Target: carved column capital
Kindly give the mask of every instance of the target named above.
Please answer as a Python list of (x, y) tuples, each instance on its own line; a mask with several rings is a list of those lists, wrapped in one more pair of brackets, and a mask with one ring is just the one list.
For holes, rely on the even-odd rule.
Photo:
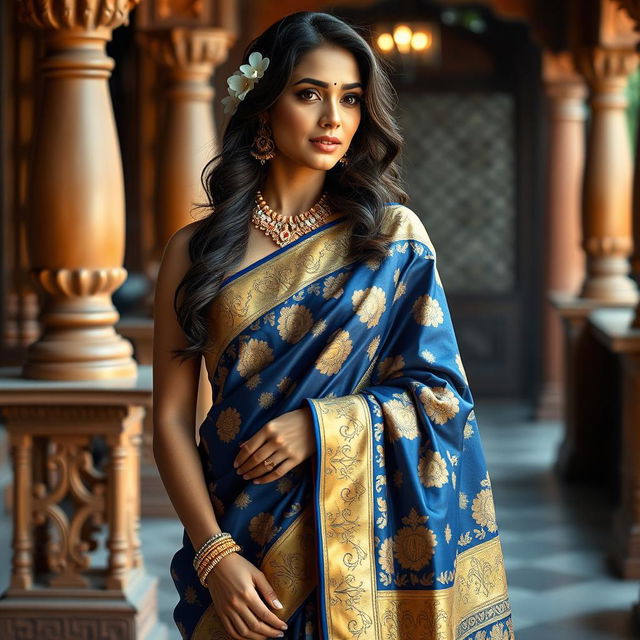
[(597, 46), (593, 47), (579, 47), (574, 52), (574, 64), (591, 87), (597, 86), (601, 90), (606, 87), (610, 87), (612, 91), (618, 92), (627, 85), (628, 76), (638, 67), (638, 56), (635, 50), (625, 47), (616, 48)]
[(552, 102), (552, 118), (584, 121), (586, 117), (584, 102), (587, 96), (587, 86), (582, 75), (576, 71), (570, 52), (553, 53), (546, 50), (543, 55), (543, 65), (542, 69), (545, 92)]
[(640, 23), (640, 0), (614, 0), (615, 3), (619, 5), (622, 9), (626, 10), (629, 16), (638, 23)]
[(34, 27), (54, 31), (83, 29), (87, 31), (95, 31), (104, 28), (112, 30), (124, 24), (128, 24), (129, 13), (141, 0), (96, 0), (89, 2), (78, 0), (18, 0), (18, 16), (21, 21)]
[(226, 61), (229, 49), (233, 43), (234, 37), (224, 29), (186, 28), (177, 27), (169, 30), (145, 32), (140, 34), (141, 43), (153, 57), (173, 75), (180, 77), (189, 76), (208, 81), (215, 68)]

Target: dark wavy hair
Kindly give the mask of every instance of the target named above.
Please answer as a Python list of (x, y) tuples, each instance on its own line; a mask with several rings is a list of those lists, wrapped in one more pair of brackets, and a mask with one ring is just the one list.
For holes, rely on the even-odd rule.
[(208, 214), (198, 222), (189, 242), (190, 267), (175, 291), (174, 306), (178, 320), (190, 346), (172, 352), (183, 360), (200, 355), (207, 350), (209, 337), (207, 316), (209, 305), (219, 291), (224, 275), (240, 262), (246, 250), (256, 190), (262, 189), (269, 164), (262, 165), (249, 154), (259, 125), (259, 114), (268, 110), (284, 91), (298, 62), (304, 54), (325, 43), (335, 45), (349, 51), (356, 59), (364, 90), (360, 123), (349, 148), (349, 163), (345, 166), (339, 163), (327, 171), (324, 186), (332, 210), (346, 213), (349, 217), (349, 257), (356, 260), (385, 255), (388, 237), (383, 234), (381, 226), (385, 202), (394, 201), (404, 204), (408, 198), (402, 187), (396, 158), (402, 148), (402, 137), (393, 114), (398, 98), (389, 79), (386, 66), (356, 29), (329, 13), (301, 11), (289, 15), (276, 22), (247, 46), (243, 55), (243, 62), (256, 50), (272, 62), (263, 77), (239, 104), (224, 130), (221, 151), (208, 162), (202, 173), (202, 183), (209, 202), (200, 206), (208, 210)]

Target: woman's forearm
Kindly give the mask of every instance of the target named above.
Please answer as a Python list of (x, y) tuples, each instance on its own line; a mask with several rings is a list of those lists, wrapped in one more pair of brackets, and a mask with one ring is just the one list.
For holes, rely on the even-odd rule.
[(198, 550), (211, 535), (221, 531), (213, 510), (194, 438), (186, 433), (186, 429), (182, 425), (166, 426), (162, 429), (154, 428), (153, 445), (153, 454), (164, 486), (178, 516), (182, 522), (195, 549)]

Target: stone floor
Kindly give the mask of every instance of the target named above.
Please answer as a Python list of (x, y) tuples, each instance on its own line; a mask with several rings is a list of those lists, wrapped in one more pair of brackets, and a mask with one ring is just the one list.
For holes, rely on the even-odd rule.
[[(640, 638), (640, 633), (634, 632), (631, 613), (633, 604), (640, 599), (639, 583), (621, 581), (611, 576), (606, 569), (605, 552), (610, 523), (610, 508), (605, 497), (587, 488), (568, 488), (559, 483), (551, 469), (561, 434), (560, 424), (553, 422), (530, 422), (527, 408), (514, 404), (478, 402), (476, 410), (493, 484), (497, 513), (503, 544), (517, 640), (622, 640)], [(176, 597), (168, 566), (171, 557), (181, 542), (182, 528), (179, 522), (163, 519), (143, 520), (141, 533), (147, 570), (160, 577), (159, 598), (160, 616), (169, 629), (168, 640), (180, 640), (171, 618)], [(10, 531), (9, 521), (5, 515), (0, 517), (0, 593), (8, 584)]]

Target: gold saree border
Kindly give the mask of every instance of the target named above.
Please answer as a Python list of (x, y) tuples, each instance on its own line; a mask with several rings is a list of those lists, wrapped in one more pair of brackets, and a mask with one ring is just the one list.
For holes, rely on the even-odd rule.
[(360, 394), (312, 401), (319, 432), (320, 467), (317, 499), (319, 539), (323, 552), (323, 584), (328, 640), (418, 640), (425, 637), (424, 630), (435, 640), (463, 640), (478, 630), (504, 619), (510, 612), (503, 558), (499, 536), (462, 552), (457, 555), (455, 582), (451, 587), (428, 590), (390, 590), (377, 588), (374, 538), (376, 534), (373, 507), (375, 496), (372, 468), (374, 443), (371, 416), (367, 402)]
[(221, 355), (231, 341), (257, 319), (298, 291), (324, 275), (347, 265), (348, 242), (344, 231), (345, 220), (318, 232), (275, 256), (224, 286), (212, 302), (210, 312), (211, 331), (214, 338), (204, 358), (211, 378)]
[[(313, 504), (308, 504), (301, 513), (279, 537), (269, 549), (260, 565), (260, 569), (265, 575), (275, 590), (283, 606), (282, 610), (268, 606), (280, 619), (287, 620), (301, 606), (317, 584), (316, 553), (310, 553), (309, 544), (315, 540), (315, 530)], [(192, 640), (228, 640), (228, 636), (212, 602), (201, 616), (192, 635)]]
[[(236, 337), (258, 318), (313, 282), (354, 262), (348, 258), (348, 240), (344, 228), (348, 220), (342, 221), (318, 232), (248, 271), (223, 287), (211, 304), (209, 315), (213, 339), (205, 356), (209, 378), (213, 379), (221, 354)], [(435, 257), (435, 250), (422, 222), (412, 210), (402, 205), (390, 205), (386, 207), (382, 230), (391, 236), (391, 241), (414, 240), (426, 244)]]

